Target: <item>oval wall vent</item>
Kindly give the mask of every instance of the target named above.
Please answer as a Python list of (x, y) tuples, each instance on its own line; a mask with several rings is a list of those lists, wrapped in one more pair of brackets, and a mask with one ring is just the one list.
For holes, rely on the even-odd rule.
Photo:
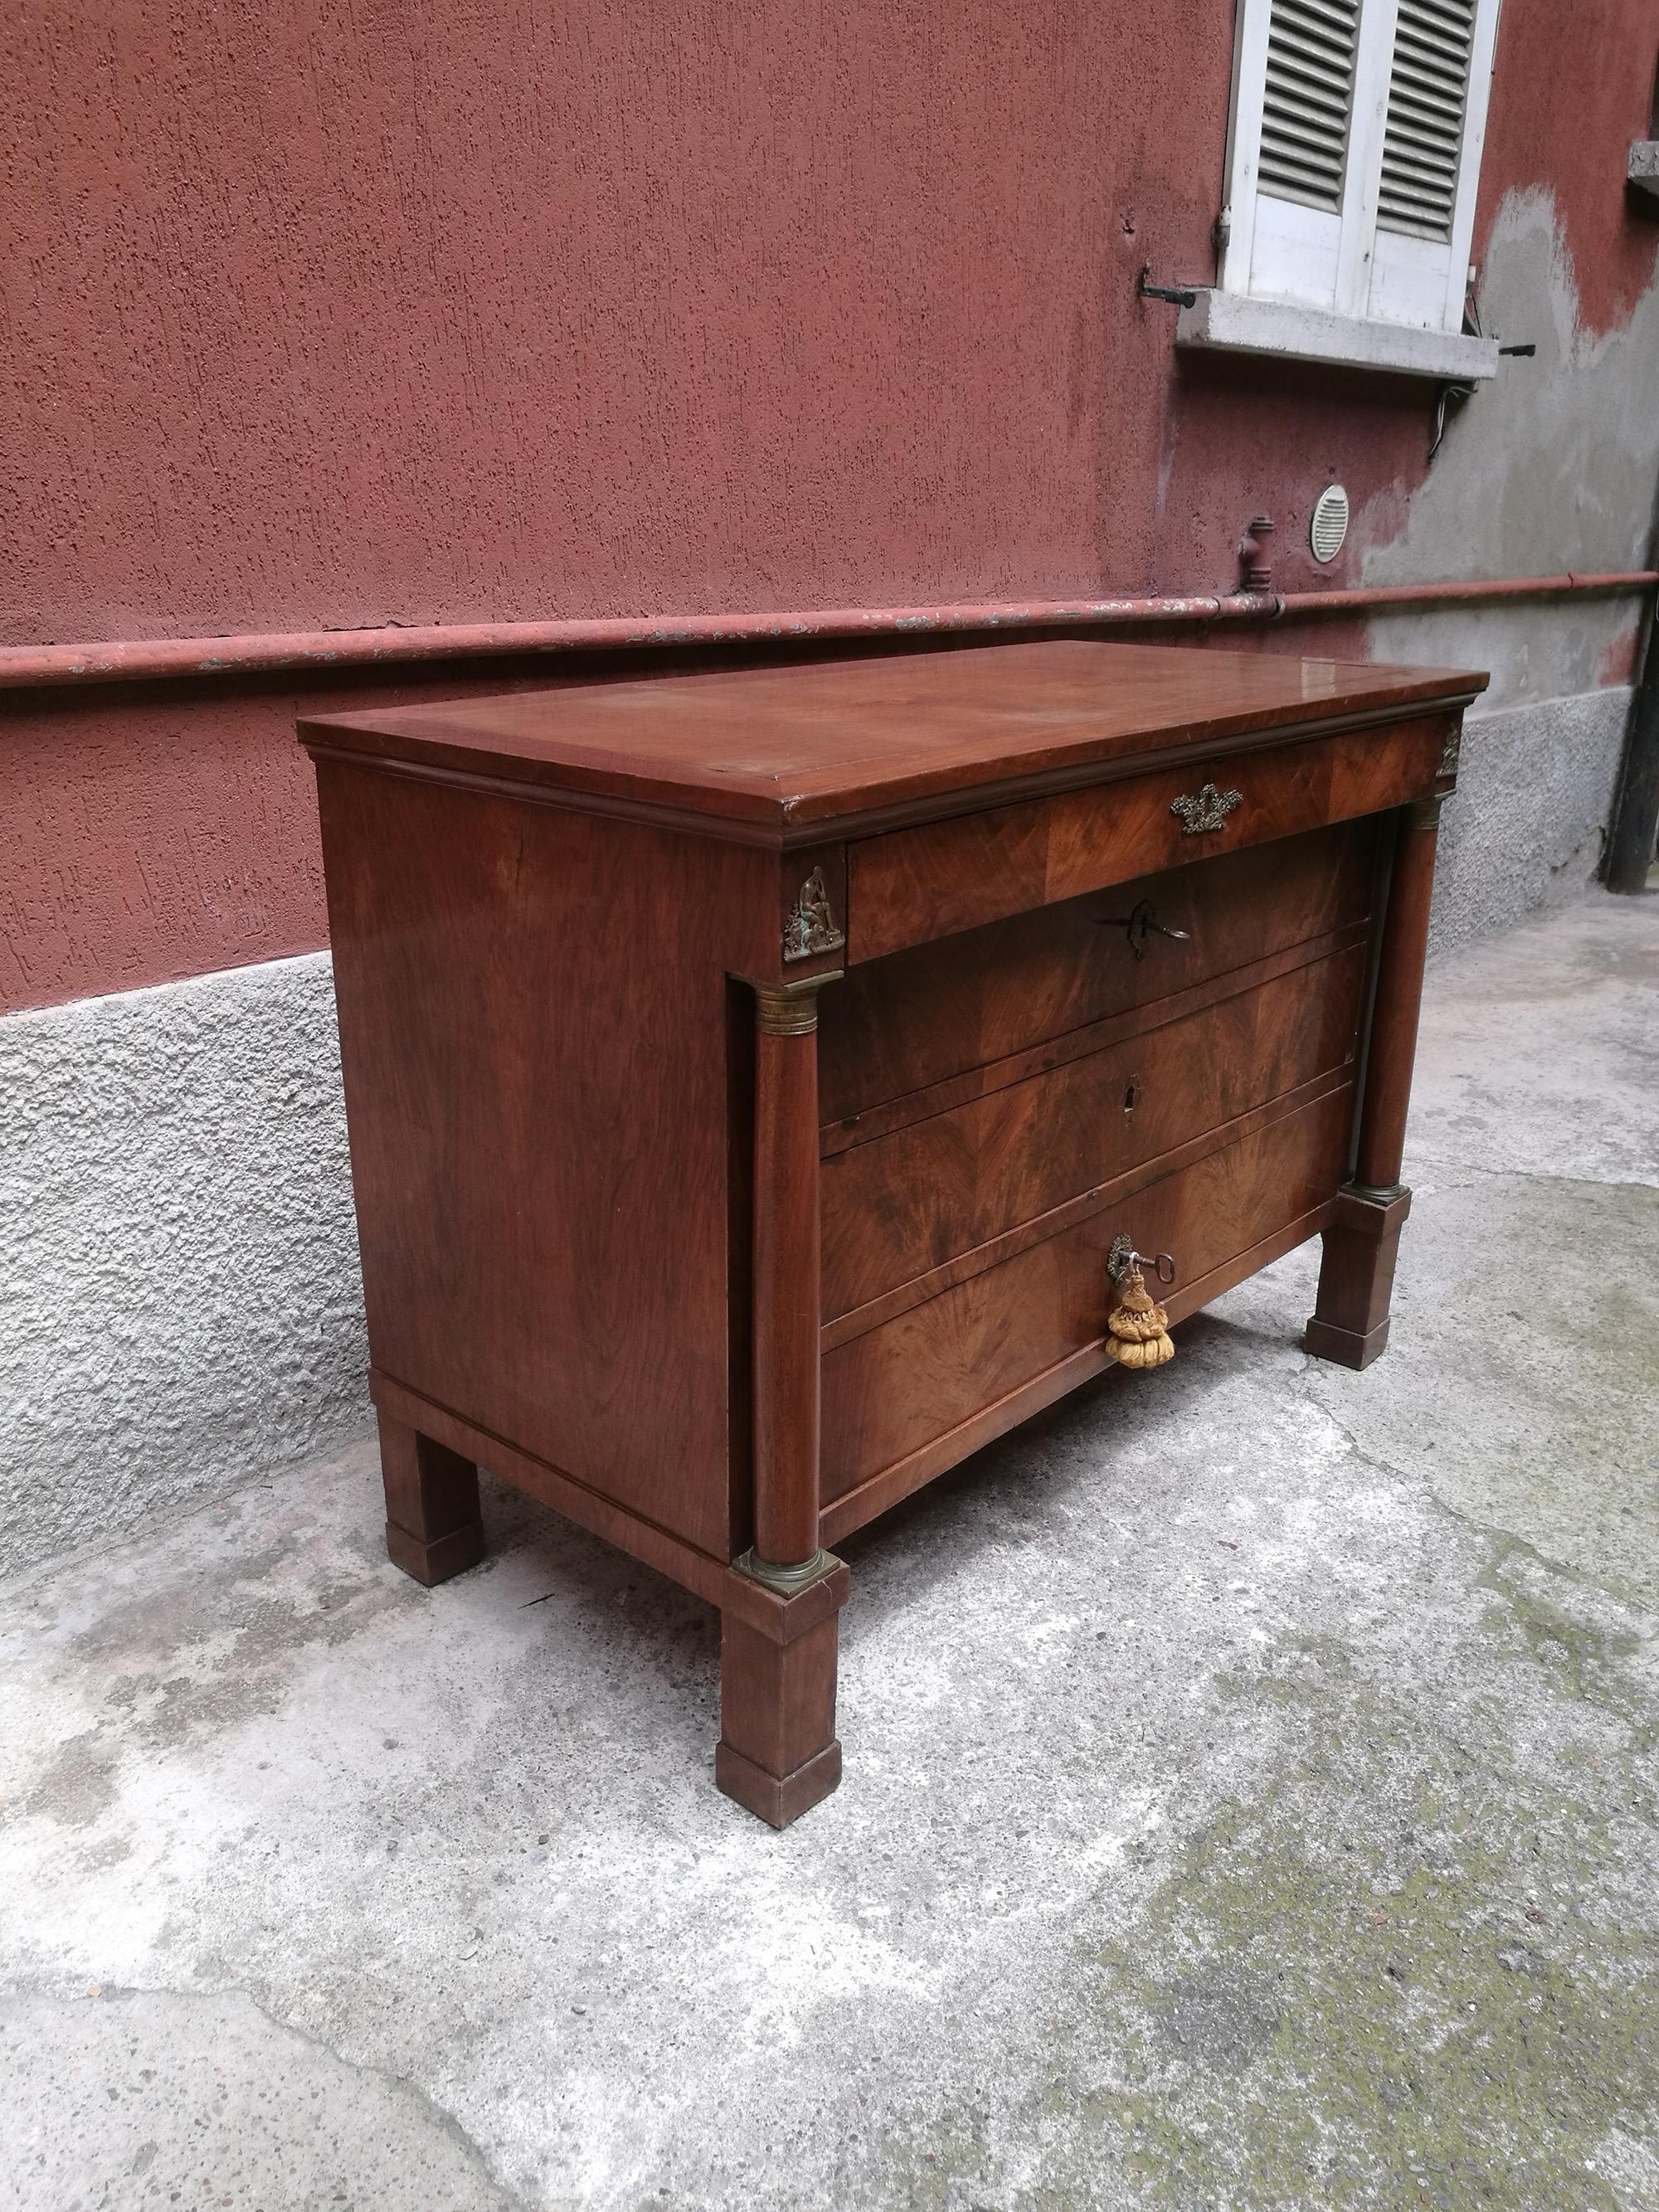
[(1349, 518), (1349, 503), (1346, 489), (1340, 484), (1331, 484), (1319, 495), (1313, 510), (1310, 532), (1311, 550), (1316, 561), (1328, 564), (1340, 552), (1345, 541)]

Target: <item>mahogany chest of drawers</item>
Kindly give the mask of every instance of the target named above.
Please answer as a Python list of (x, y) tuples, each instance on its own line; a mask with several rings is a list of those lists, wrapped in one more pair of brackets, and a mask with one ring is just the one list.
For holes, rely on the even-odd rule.
[(781, 1826), (835, 1787), (836, 1632), (850, 1577), (830, 1547), (885, 1508), (1108, 1364), (1106, 1322), (1125, 1250), (1172, 1255), (1171, 1324), (1311, 1235), (1325, 1240), (1310, 1351), (1359, 1367), (1382, 1350), (1406, 1194), (1399, 1182), (1440, 800), (1455, 781), (1461, 713), (1483, 677), (1187, 649), (1054, 641), (565, 688), (310, 720), (301, 730), (317, 766), (349, 1133), (392, 1559), (431, 1584), (480, 1558), (479, 1463), (706, 1597), (722, 1611), (721, 1788)]

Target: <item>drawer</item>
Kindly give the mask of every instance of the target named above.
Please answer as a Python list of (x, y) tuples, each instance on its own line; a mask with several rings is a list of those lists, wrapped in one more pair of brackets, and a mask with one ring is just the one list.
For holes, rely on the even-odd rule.
[[(1457, 717), (1443, 714), (1189, 763), (872, 837), (848, 847), (848, 966), (1152, 872), (1401, 805), (1431, 791)], [(1212, 825), (1193, 830), (1173, 809), (1196, 799), (1209, 784), (1237, 799)]]
[(830, 1322), (964, 1254), (1331, 1072), (1353, 1066), (1367, 963), (1364, 945), (1358, 944), (1141, 1033), (990, 1091), (825, 1158), (822, 1168), (823, 1316)]
[[(1323, 829), (1059, 902), (852, 969), (819, 1000), (820, 1111), (831, 1142), (853, 1141), (858, 1117), (870, 1109), (1364, 921), (1372, 908), (1381, 827), (1375, 817)], [(1185, 938), (1123, 926), (1138, 910)]]
[[(1141, 1250), (1171, 1250), (1181, 1272), (1166, 1301), (1176, 1320), (1316, 1229), (1344, 1175), (1353, 1091), (1346, 1083), (1324, 1097), (1044, 1241), (824, 1354), (823, 1364), (822, 1486), (824, 1541), (831, 1543), (1109, 1362), (1102, 1346), (1113, 1294), (1106, 1262), (1114, 1237), (1126, 1232)], [(1125, 1378), (1123, 1387), (1156, 1388), (1149, 1379)]]

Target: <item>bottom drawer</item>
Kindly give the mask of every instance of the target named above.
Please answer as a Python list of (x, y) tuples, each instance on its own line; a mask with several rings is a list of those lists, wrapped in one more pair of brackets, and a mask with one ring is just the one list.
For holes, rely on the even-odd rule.
[(1178, 1261), (1178, 1281), (1164, 1302), (1181, 1318), (1320, 1225), (1309, 1218), (1334, 1196), (1346, 1173), (1353, 1093), (1348, 1084), (1189, 1167), (1166, 1176), (1076, 1225), (827, 1352), (823, 1362), (822, 1487), (824, 1540), (830, 1544), (1108, 1363), (1103, 1346), (1113, 1291), (1105, 1261), (1114, 1238), (1124, 1231), (1143, 1252), (1170, 1251)]

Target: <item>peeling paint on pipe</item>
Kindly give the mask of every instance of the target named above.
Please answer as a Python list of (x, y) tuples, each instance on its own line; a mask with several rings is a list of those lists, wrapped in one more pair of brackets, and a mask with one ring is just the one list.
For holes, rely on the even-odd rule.
[(537, 653), (970, 632), (1062, 627), (1314, 619), (1419, 605), (1589, 595), (1637, 595), (1659, 583), (1659, 569), (1290, 593), (1205, 594), (775, 612), (472, 624), (37, 645), (0, 648), (0, 690), (213, 676), (304, 668), (331, 669)]
[(1299, 617), (1352, 614), (1446, 603), (1497, 603), (1510, 599), (1577, 596), (1638, 595), (1659, 584), (1659, 569), (1589, 574), (1565, 573), (1552, 576), (1377, 586), (1285, 595), (1281, 603), (1286, 617)]

